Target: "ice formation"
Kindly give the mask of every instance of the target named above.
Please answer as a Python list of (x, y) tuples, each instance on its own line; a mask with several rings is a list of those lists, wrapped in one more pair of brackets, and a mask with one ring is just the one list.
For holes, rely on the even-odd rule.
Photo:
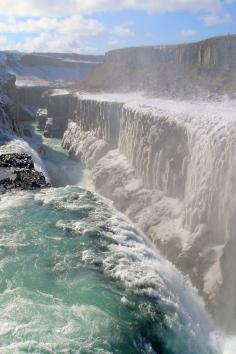
[(146, 98), (141, 95), (81, 94), (74, 100), (71, 119), (64, 135), (63, 146), (92, 170), (95, 185), (100, 193), (112, 199), (116, 207), (126, 213), (141, 229), (145, 231), (170, 259), (189, 275), (194, 285), (199, 288), (218, 323), (230, 331), (235, 328), (236, 320), (234, 312), (236, 293), (236, 280), (232, 271), (235, 267), (235, 242), (236, 182), (234, 173), (235, 167), (236, 127), (236, 102), (225, 99), (220, 102), (188, 102)]

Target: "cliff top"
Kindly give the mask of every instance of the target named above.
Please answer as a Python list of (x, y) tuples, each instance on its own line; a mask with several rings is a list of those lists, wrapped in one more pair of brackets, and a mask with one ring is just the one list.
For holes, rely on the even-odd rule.
[(0, 51), (0, 64), (2, 71), (10, 73), (16, 76), (17, 80), (17, 85), (22, 86), (53, 86), (56, 82), (59, 85), (66, 85), (66, 84), (79, 81), (85, 78), (87, 74), (93, 70), (104, 61), (102, 56), (81, 55), (70, 53), (25, 53), (10, 51)]
[(75, 88), (87, 91), (130, 92), (137, 91), (143, 91), (148, 94), (158, 96), (183, 97), (205, 97), (227, 95), (234, 96), (236, 91), (236, 35), (227, 35), (229, 36), (215, 37), (194, 43), (162, 46), (157, 46), (137, 47), (114, 50), (107, 53), (103, 64), (97, 68), (80, 84)]
[(228, 41), (232, 42), (236, 42), (236, 34), (227, 34), (229, 35), (219, 36), (215, 36), (211, 37), (201, 40), (193, 42), (187, 42), (175, 44), (151, 45), (136, 46), (123, 48), (115, 49), (108, 51), (105, 55), (127, 50), (133, 50), (138, 49), (136, 50), (147, 49), (168, 49), (185, 48), (189, 46), (197, 46), (207, 44), (215, 45), (218, 44), (218, 45), (223, 42)]

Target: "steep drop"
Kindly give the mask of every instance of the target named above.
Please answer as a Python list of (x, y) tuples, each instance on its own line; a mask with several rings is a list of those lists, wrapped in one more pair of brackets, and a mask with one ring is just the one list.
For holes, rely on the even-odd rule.
[(232, 311), (235, 301), (235, 278), (228, 276), (229, 269), (235, 268), (232, 243), (234, 239), (235, 219), (235, 140), (236, 134), (235, 101), (225, 101), (212, 103), (202, 102), (197, 103), (155, 99), (145, 99), (138, 95), (105, 95), (87, 95), (75, 97), (69, 124), (63, 139), (63, 145), (69, 152), (92, 170), (95, 185), (98, 191), (114, 201), (117, 208), (126, 213), (141, 229), (145, 231), (164, 253), (187, 274), (189, 274), (194, 284), (199, 288), (218, 323), (230, 332), (235, 327), (235, 315)]

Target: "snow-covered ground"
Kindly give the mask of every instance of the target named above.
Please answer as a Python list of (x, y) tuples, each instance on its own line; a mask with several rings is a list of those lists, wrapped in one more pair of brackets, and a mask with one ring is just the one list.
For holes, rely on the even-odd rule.
[(60, 56), (51, 56), (40, 54), (29, 54), (29, 56), (19, 52), (0, 52), (0, 64), (7, 72), (16, 76), (16, 86), (48, 86), (54, 84), (70, 83), (78, 81), (85, 78), (91, 71), (95, 69), (97, 65), (102, 64), (98, 61), (84, 60), (78, 60), (67, 58), (62, 58)]

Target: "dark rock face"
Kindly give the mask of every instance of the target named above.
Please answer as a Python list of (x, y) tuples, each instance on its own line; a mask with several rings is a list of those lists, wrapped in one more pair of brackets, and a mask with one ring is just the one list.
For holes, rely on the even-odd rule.
[(65, 94), (65, 90), (49, 90), (44, 97), (46, 109), (42, 109), (37, 112), (36, 118), (38, 121), (38, 126), (40, 130), (44, 131), (44, 136), (48, 138), (62, 138), (64, 133), (67, 128), (68, 122), (69, 117), (71, 117), (75, 104), (77, 100), (73, 95), (69, 94)]
[(25, 106), (22, 104), (20, 104), (19, 107), (19, 120), (22, 122), (26, 122), (24, 121), (31, 122), (32, 122), (35, 116), (35, 110), (30, 107)]
[(57, 90), (56, 89), (48, 98), (47, 107), (48, 113), (48, 117), (53, 117), (48, 120), (48, 123), (52, 125), (52, 132), (56, 132), (54, 133), (56, 134), (52, 136), (55, 137), (62, 138), (68, 124), (68, 119), (71, 115), (71, 110), (73, 106), (73, 98), (70, 94), (65, 95), (63, 91)]
[(45, 178), (43, 174), (37, 171), (33, 170), (21, 169), (23, 170), (15, 170), (12, 175), (15, 175), (15, 179), (7, 178), (4, 179), (0, 181), (0, 188), (3, 188), (3, 190), (10, 190), (14, 189), (31, 190), (41, 188), (49, 187), (50, 186), (47, 182), (46, 184)]
[(46, 124), (47, 118), (47, 114), (40, 112), (36, 115), (36, 119), (38, 119), (38, 128), (42, 131), (44, 131)]
[(62, 138), (65, 128), (61, 121), (55, 118), (49, 117), (48, 116), (46, 123), (44, 132), (44, 136), (48, 138)]
[[(28, 87), (23, 86), (21, 87), (17, 87), (17, 91), (20, 103), (22, 104), (20, 105), (34, 107), (43, 106), (43, 94), (47, 89), (48, 91), (48, 86), (32, 86)], [(23, 120), (25, 119), (20, 119)]]
[(6, 154), (0, 155), (0, 170), (5, 172), (2, 179), (0, 173), (0, 192), (4, 192), (15, 189), (30, 190), (34, 190), (34, 189), (50, 187), (50, 184), (46, 181), (45, 177), (42, 173), (35, 170), (34, 164), (31, 156), (24, 154), (10, 153), (12, 154)]
[(52, 117), (48, 117), (46, 122), (44, 132), (44, 136), (48, 138), (55, 138), (59, 139), (62, 138), (65, 131), (67, 127), (66, 120), (64, 117), (58, 117), (56, 118)]
[(12, 154), (4, 154), (0, 155), (0, 167), (5, 168), (9, 168), (14, 167), (12, 168), (28, 169), (32, 169), (34, 168), (34, 164), (32, 159), (30, 155), (24, 154), (14, 154), (10, 153)]
[(30, 130), (29, 129), (25, 129), (24, 128), (23, 133), (24, 136), (32, 138), (32, 134)]
[[(1, 72), (0, 89), (0, 131), (3, 131), (20, 135), (20, 131), (18, 125), (18, 102), (15, 84), (15, 80), (16, 80), (15, 76), (7, 74), (6, 72)], [(1, 66), (0, 70), (4, 70)]]

